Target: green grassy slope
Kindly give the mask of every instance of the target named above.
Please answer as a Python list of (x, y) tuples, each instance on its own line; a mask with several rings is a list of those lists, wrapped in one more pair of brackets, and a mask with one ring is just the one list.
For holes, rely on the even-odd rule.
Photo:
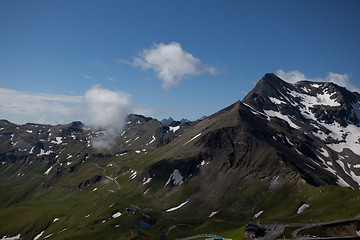
[[(275, 222), (315, 222), (354, 217), (360, 207), (360, 191), (334, 186), (314, 187), (302, 182), (290, 182), (277, 189), (269, 191), (260, 182), (241, 188), (231, 198), (225, 199), (216, 206), (217, 214), (212, 217), (194, 214), (193, 207), (203, 203), (192, 203), (191, 208), (186, 206), (173, 212), (168, 213), (164, 210), (178, 205), (191, 196), (196, 190), (196, 182), (189, 181), (180, 186), (168, 187), (164, 188), (163, 183), (154, 181), (144, 186), (141, 173), (145, 169), (137, 168), (138, 176), (131, 180), (130, 166), (125, 170), (126, 163), (120, 158), (105, 158), (101, 160), (93, 158), (89, 158), (74, 171), (70, 173), (64, 170), (61, 176), (53, 180), (56, 170), (51, 170), (48, 176), (43, 174), (48, 168), (47, 162), (35, 162), (26, 168), (17, 163), (12, 164), (8, 163), (0, 167), (0, 175), (8, 180), (0, 182), (0, 194), (1, 198), (0, 213), (0, 236), (21, 234), (24, 239), (33, 239), (38, 233), (45, 231), (40, 239), (52, 234), (48, 239), (160, 239), (162, 230), (166, 233), (171, 226), (175, 226), (168, 234), (167, 239), (205, 233), (213, 233), (225, 237), (241, 239), (244, 237), (244, 225), (250, 222), (270, 223)], [(140, 208), (133, 217), (136, 227), (132, 223), (130, 217), (126, 210), (130, 206), (121, 200), (118, 195), (109, 190), (116, 190), (117, 186), (113, 181), (107, 178), (105, 174), (117, 180), (120, 186), (117, 192), (129, 203)], [(76, 189), (79, 184), (96, 175), (102, 176), (101, 180)], [(296, 214), (297, 210), (304, 202), (311, 206), (301, 214)], [(153, 226), (143, 227), (138, 226), (140, 220), (151, 222)], [(255, 213), (261, 210), (265, 212), (257, 219), (252, 219)], [(118, 212), (122, 213), (120, 217), (116, 218), (111, 217)], [(96, 166), (95, 162), (105, 169), (105, 172)], [(129, 156), (127, 162), (136, 161)], [(208, 212), (215, 210), (209, 207)], [(146, 189), (150, 190), (144, 195)], [(54, 222), (56, 218), (60, 219)]]

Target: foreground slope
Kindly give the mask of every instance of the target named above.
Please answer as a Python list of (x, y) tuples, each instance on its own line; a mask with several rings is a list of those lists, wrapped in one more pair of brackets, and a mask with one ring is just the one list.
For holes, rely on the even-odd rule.
[(313, 83), (304, 81), (293, 85), (283, 81), (273, 74), (266, 74), (244, 99), (200, 121), (183, 123), (175, 122), (164, 124), (154, 119), (136, 115), (129, 115), (125, 129), (109, 149), (95, 150), (91, 145), (92, 140), (105, 132), (99, 130), (95, 131), (79, 122), (56, 126), (33, 124), (18, 125), (5, 121), (0, 121), (0, 236), (14, 236), (20, 233), (22, 239), (33, 239), (43, 232), (39, 238), (60, 239), (68, 238), (75, 239), (171, 239), (199, 233), (217, 233), (225, 237), (244, 238), (243, 230), (237, 229), (256, 217), (266, 222), (283, 221), (331, 220), (356, 216), (359, 208), (360, 165), (359, 140), (360, 98), (358, 93), (352, 93), (332, 83)]

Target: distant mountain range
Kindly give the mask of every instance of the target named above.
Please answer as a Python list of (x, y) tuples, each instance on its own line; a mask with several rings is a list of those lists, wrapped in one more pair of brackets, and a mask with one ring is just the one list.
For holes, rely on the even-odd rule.
[(0, 121), (0, 236), (10, 236), (21, 234), (22, 239), (34, 239), (40, 232), (52, 239), (172, 239), (202, 233), (213, 233), (225, 237), (241, 238), (236, 236), (246, 223), (260, 219), (266, 222), (295, 222), (313, 219), (332, 219), (358, 216), (360, 179), (360, 94), (348, 90), (333, 83), (301, 81), (295, 84), (287, 83), (273, 74), (265, 74), (252, 91), (243, 99), (212, 115), (193, 122), (187, 120), (175, 121), (171, 118), (160, 121), (139, 115), (129, 115), (124, 131), (118, 135), (113, 146), (103, 150), (93, 149), (91, 141), (105, 132), (93, 130), (79, 122), (55, 126), (35, 124), (16, 125), (5, 120)]
[[(164, 119), (160, 121), (162, 124), (168, 124), (174, 122), (176, 122), (172, 117), (167, 118), (169, 119)], [(182, 118), (180, 121), (177, 122), (184, 123), (187, 122), (191, 122), (190, 120)], [(200, 119), (198, 120), (201, 120), (205, 118), (207, 116), (205, 116)]]

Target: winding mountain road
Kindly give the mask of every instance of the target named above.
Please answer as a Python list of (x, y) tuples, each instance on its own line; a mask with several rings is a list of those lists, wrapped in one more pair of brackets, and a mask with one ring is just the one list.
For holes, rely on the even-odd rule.
[(120, 198), (122, 202), (129, 206), (129, 210), (127, 212), (134, 227), (138, 227), (140, 226), (136, 224), (133, 218), (134, 213), (140, 209), (138, 207), (133, 205), (125, 200), (117, 191), (118, 190), (121, 188), (119, 184), (116, 179), (111, 177), (106, 174), (106, 169), (98, 165), (98, 163), (94, 163), (97, 167), (103, 170), (103, 173), (105, 177), (114, 182), (117, 186), (118, 187), (114, 190), (109, 190), (109, 191), (114, 193)]
[[(349, 219), (336, 220), (332, 221), (315, 223), (283, 223), (265, 224), (261, 225), (266, 229), (266, 233), (264, 237), (258, 237), (259, 240), (272, 240), (278, 238), (284, 231), (286, 227), (300, 227), (294, 231), (292, 235), (293, 235), (292, 239), (295, 240), (300, 240), (311, 239), (311, 238), (307, 236), (303, 236), (299, 235), (300, 232), (304, 230), (319, 226), (331, 224), (339, 224), (345, 222), (360, 220), (360, 215), (356, 216), (356, 217)], [(352, 237), (337, 237), (333, 239), (345, 239), (354, 238)], [(323, 238), (326, 239), (330, 239), (328, 238)], [(316, 239), (320, 239), (322, 238), (318, 238)]]
[[(310, 223), (305, 225), (301, 228), (297, 229), (293, 232), (293, 239), (297, 240), (304, 239), (310, 239), (307, 237), (299, 236), (299, 232), (300, 232), (307, 229), (314, 227), (325, 225), (334, 224), (338, 224), (346, 222), (360, 220), (360, 215), (359, 215), (355, 217), (350, 219), (337, 220), (325, 222), (317, 223)], [(345, 237), (343, 238), (339, 237), (336, 239), (345, 239), (350, 237)], [(320, 237), (319, 239), (321, 239)], [(360, 237), (359, 238), (360, 240)]]

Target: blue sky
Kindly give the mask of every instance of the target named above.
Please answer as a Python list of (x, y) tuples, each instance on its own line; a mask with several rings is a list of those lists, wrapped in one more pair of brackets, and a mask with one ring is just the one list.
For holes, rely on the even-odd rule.
[[(316, 81), (332, 81), (355, 90), (360, 89), (360, 28), (359, 1), (332, 1), (328, 0), (310, 1), (199, 1), (103, 1), (86, 0), (21, 1), (1, 0), (0, 5), (0, 117), (17, 123), (36, 122), (55, 124), (79, 120), (91, 123), (95, 120), (89, 113), (89, 101), (84, 97), (88, 91), (102, 89), (102, 93), (110, 95), (103, 104), (119, 104), (129, 111), (161, 119), (171, 116), (176, 119), (186, 118), (193, 120), (213, 113), (241, 99), (253, 88), (255, 83), (267, 72), (277, 73), (292, 83), (303, 78)], [(111, 98), (111, 92), (118, 94), (115, 98)], [(126, 99), (127, 105), (122, 104), (121, 99)]]

